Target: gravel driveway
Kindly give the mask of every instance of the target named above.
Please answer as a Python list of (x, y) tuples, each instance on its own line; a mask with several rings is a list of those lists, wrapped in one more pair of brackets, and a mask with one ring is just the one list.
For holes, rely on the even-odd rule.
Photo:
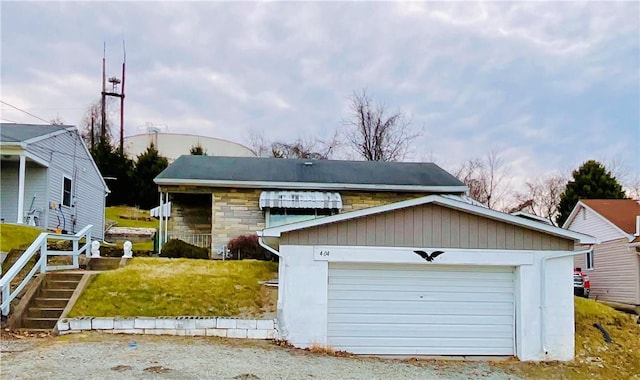
[(422, 361), (404, 362), (397, 360), (355, 357), (337, 357), (311, 353), (303, 350), (278, 347), (271, 342), (208, 338), (144, 336), (138, 335), (117, 335), (94, 333), (85, 333), (51, 338), (29, 338), (17, 340), (2, 340), (1, 345), (1, 379), (250, 379), (471, 379), (480, 377), (487, 379), (515, 379), (489, 363), (478, 361)]

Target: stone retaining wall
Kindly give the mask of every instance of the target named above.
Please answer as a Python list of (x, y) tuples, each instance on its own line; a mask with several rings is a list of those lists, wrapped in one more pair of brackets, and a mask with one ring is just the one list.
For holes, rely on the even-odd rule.
[(167, 335), (196, 336), (210, 336), (251, 339), (276, 339), (276, 321), (272, 319), (240, 319), (216, 317), (160, 317), (156, 318), (148, 317), (123, 318), (117, 317), (79, 317), (77, 318), (65, 318), (58, 321), (57, 326), (59, 334), (65, 334), (93, 330), (111, 333), (132, 334)]

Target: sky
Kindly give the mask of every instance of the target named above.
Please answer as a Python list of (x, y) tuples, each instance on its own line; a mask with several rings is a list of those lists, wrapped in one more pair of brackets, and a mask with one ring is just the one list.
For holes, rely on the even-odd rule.
[[(221, 138), (249, 145), (249, 135), (258, 133), (272, 140), (323, 137), (344, 129), (344, 121), (349, 115), (349, 96), (363, 89), (377, 102), (407, 115), (419, 137), (412, 140), (406, 161), (433, 161), (451, 171), (469, 159), (486, 156), (489, 151), (498, 151), (515, 186), (520, 186), (528, 179), (556, 172), (568, 173), (590, 158), (613, 164), (629, 178), (640, 174), (640, 2), (425, 2), (421, 3), (379, 2), (13, 2), (1, 1), (1, 30), (0, 117), (2, 122), (37, 123), (41, 122), (11, 105), (48, 121), (56, 117), (71, 125), (80, 125), (88, 106), (100, 99), (103, 49), (106, 43), (107, 76), (121, 77), (124, 39), (126, 43), (125, 136), (143, 133), (150, 124), (172, 133), (185, 133)], [(346, 148), (339, 152), (339, 158), (354, 157)]]

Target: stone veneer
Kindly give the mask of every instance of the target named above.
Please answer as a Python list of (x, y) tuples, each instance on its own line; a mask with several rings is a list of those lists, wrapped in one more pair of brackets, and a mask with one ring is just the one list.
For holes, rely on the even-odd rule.
[[(213, 188), (209, 190), (212, 195), (211, 214), (211, 226), (209, 232), (203, 232), (205, 225), (198, 225), (197, 229), (183, 225), (182, 219), (179, 217), (172, 221), (172, 226), (170, 230), (180, 231), (193, 230), (193, 233), (212, 233), (212, 248), (214, 252), (233, 239), (241, 235), (253, 235), (257, 231), (265, 228), (265, 215), (258, 205), (261, 192), (268, 189)], [(427, 193), (379, 192), (353, 191), (340, 191), (343, 203), (342, 213), (406, 200), (428, 195)], [(163, 191), (171, 191), (189, 192), (189, 187), (181, 187), (176, 189), (168, 188), (163, 188)], [(204, 193), (204, 188), (194, 188), (194, 193)], [(185, 206), (176, 205), (176, 210), (187, 210)]]

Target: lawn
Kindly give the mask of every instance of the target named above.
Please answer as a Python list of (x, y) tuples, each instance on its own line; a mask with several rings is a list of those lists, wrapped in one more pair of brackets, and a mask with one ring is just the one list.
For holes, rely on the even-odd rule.
[(128, 206), (113, 206), (105, 208), (105, 216), (108, 225), (110, 220), (111, 221), (115, 222), (117, 227), (133, 227), (156, 228), (158, 227), (158, 221), (150, 217), (149, 210), (144, 210)]
[(217, 261), (186, 259), (148, 258), (133, 258), (126, 267), (98, 274), (81, 296), (69, 316), (101, 316), (105, 317), (120, 316), (124, 317), (141, 316), (237, 316), (241, 317), (260, 316), (267, 312), (275, 312), (275, 301), (273, 297), (273, 289), (263, 286), (258, 282), (277, 278), (277, 263), (250, 260), (238, 261)]
[(30, 226), (2, 223), (0, 225), (0, 251), (7, 252), (12, 249), (25, 249), (36, 239), (38, 235), (44, 231)]
[[(524, 378), (547, 379), (640, 379), (640, 326), (636, 322), (635, 317), (615, 310), (598, 302), (581, 298), (575, 298), (575, 360), (570, 362), (532, 363), (510, 363), (498, 364), (513, 373)], [(593, 326), (594, 322), (602, 325), (611, 336), (613, 343), (606, 343), (600, 331)]]

